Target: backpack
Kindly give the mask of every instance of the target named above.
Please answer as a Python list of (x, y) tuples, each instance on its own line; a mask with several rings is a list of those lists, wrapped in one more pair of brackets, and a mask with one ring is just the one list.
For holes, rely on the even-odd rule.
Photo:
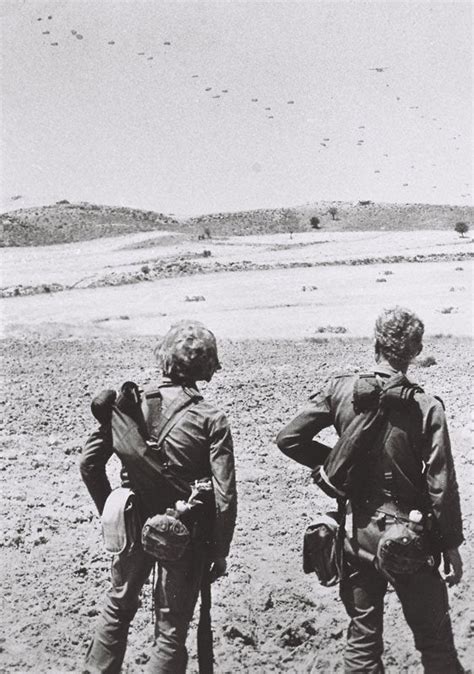
[(340, 437), (322, 465), (316, 467), (312, 474), (315, 482), (327, 495), (339, 499), (347, 499), (359, 495), (361, 486), (367, 478), (364, 472), (364, 461), (372, 448), (378, 444), (386, 426), (386, 413), (389, 408), (398, 409), (408, 405), (417, 391), (422, 391), (418, 385), (411, 383), (402, 373), (397, 373), (384, 384), (380, 384), (374, 375), (360, 375), (354, 383), (353, 404), (356, 415)]
[[(392, 506), (386, 504), (374, 512), (364, 512), (364, 506), (360, 505), (371, 462), (383, 443), (388, 425), (387, 413), (390, 409), (407, 414), (416, 393), (423, 391), (418, 385), (411, 383), (402, 373), (398, 373), (381, 385), (373, 375), (360, 375), (354, 383), (353, 402), (356, 415), (339, 439), (322, 466), (318, 466), (313, 472), (314, 481), (329, 495), (338, 499), (341, 509), (348, 498), (353, 502), (352, 531), (347, 532), (344, 543), (344, 553), (348, 558), (375, 564), (376, 568), (392, 582), (395, 576), (415, 573), (424, 566), (433, 566), (434, 561), (428, 537), (429, 517), (423, 517), (424, 522), (415, 531), (410, 524), (409, 513), (400, 512), (395, 495), (391, 495), (395, 502)], [(384, 473), (384, 487), (391, 486), (392, 479), (390, 471)], [(345, 515), (339, 525), (345, 528)]]
[(100, 423), (110, 425), (114, 451), (120, 459), (123, 467), (122, 477), (126, 476), (127, 481), (136, 495), (143, 518), (159, 513), (163, 513), (178, 500), (186, 500), (191, 496), (192, 486), (179, 473), (170, 461), (163, 448), (163, 443), (169, 433), (193, 404), (202, 399), (201, 395), (194, 390), (183, 387), (176, 397), (164, 408), (160, 390), (146, 391), (145, 398), (149, 412), (146, 421), (142, 409), (142, 395), (137, 385), (133, 382), (124, 382), (118, 395), (114, 390), (103, 390), (92, 402), (91, 408), (94, 415)]

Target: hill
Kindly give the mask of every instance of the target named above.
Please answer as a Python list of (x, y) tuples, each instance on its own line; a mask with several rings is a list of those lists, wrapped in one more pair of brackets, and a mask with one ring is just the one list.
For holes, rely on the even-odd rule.
[(86, 202), (72, 203), (64, 200), (52, 205), (17, 210), (0, 215), (0, 220), (4, 233), (4, 246), (34, 246), (74, 242), (145, 231), (164, 231), (176, 230), (179, 225), (177, 220), (161, 213), (123, 207), (114, 207), (91, 204)]
[(460, 206), (417, 204), (399, 204), (377, 203), (369, 201), (361, 201), (354, 203), (320, 201), (292, 208), (264, 209), (232, 213), (220, 213), (204, 215), (188, 219), (184, 223), (187, 228), (197, 230), (208, 227), (213, 235), (233, 235), (307, 231), (311, 229), (310, 220), (314, 215), (320, 219), (320, 228), (329, 231), (393, 230), (450, 229), (459, 221), (470, 223), (474, 220), (474, 208), (470, 206)]
[(311, 230), (310, 219), (316, 215), (320, 221), (319, 227), (327, 231), (453, 229), (456, 222), (461, 221), (471, 223), (474, 219), (474, 208), (469, 206), (430, 205), (424, 204), (385, 204), (362, 200), (356, 203), (338, 202), (316, 202), (290, 208), (266, 209), (208, 214), (180, 220), (165, 214), (131, 208), (96, 205), (85, 202), (73, 203), (64, 200), (52, 205), (11, 211), (0, 216), (4, 232), (4, 246), (33, 246), (80, 241), (145, 231), (179, 231), (195, 237), (204, 236), (206, 231), (213, 237), (220, 236), (262, 234), (305, 231)]

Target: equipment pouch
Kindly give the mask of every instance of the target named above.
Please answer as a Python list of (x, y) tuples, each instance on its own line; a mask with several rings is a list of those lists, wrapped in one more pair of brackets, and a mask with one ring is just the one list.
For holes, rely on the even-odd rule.
[(137, 509), (135, 495), (133, 491), (127, 488), (119, 487), (112, 491), (106, 501), (101, 517), (101, 521), (104, 544), (106, 551), (113, 554), (120, 554), (126, 550), (132, 548), (139, 541), (140, 521)]
[(147, 519), (142, 530), (142, 545), (144, 550), (158, 561), (178, 561), (191, 544), (191, 536), (189, 530), (182, 521), (175, 516), (174, 511), (169, 509), (165, 514), (158, 514)]
[(315, 522), (308, 526), (304, 534), (303, 555), (303, 569), (306, 574), (315, 572), (321, 585), (326, 586), (331, 586), (336, 584), (340, 579), (340, 568), (338, 550), (338, 539), (339, 525), (330, 513), (319, 517)]
[(413, 530), (404, 523), (396, 523), (387, 528), (380, 538), (377, 548), (377, 565), (382, 571), (392, 575), (403, 575), (415, 573), (424, 566), (433, 566), (435, 562), (433, 556), (428, 552), (426, 542), (426, 537), (423, 532), (419, 533)]

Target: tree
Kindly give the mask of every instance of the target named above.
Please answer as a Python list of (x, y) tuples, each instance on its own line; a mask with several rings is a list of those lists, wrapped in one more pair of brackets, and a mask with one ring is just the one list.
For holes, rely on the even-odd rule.
[(298, 227), (298, 219), (294, 211), (290, 209), (283, 209), (281, 213), (281, 218), (280, 222), (282, 223), (283, 229), (289, 233), (291, 239), (292, 239), (293, 233)]
[(469, 226), (467, 223), (463, 222), (457, 222), (454, 228), (456, 232), (460, 234), (463, 239), (464, 235), (469, 231)]
[(332, 216), (332, 220), (335, 220), (338, 211), (336, 207), (333, 206), (328, 209), (328, 213)]
[(310, 224), (312, 229), (320, 229), (320, 219), (316, 216), (312, 216), (310, 219)]

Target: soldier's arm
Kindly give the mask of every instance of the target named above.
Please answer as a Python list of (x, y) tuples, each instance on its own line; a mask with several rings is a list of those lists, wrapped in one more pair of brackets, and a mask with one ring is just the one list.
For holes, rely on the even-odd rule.
[(324, 462), (331, 448), (315, 440), (314, 437), (323, 429), (334, 424), (330, 406), (330, 387), (326, 391), (317, 393), (311, 396), (304, 407), (277, 435), (276, 442), (279, 448), (283, 453), (299, 463), (312, 468)]
[(214, 560), (225, 558), (228, 554), (234, 530), (237, 512), (237, 498), (233, 444), (231, 431), (225, 415), (220, 414), (210, 421), (209, 431), (210, 453), (210, 465), (216, 505), (216, 516), (214, 528), (212, 545), (213, 545), (212, 553)]
[(80, 472), (83, 480), (100, 514), (102, 513), (107, 498), (111, 491), (111, 486), (106, 473), (106, 465), (113, 452), (111, 429), (109, 425), (101, 425), (98, 429), (91, 434), (87, 440), (83, 449), (79, 464)]
[(445, 552), (458, 547), (464, 541), (459, 494), (446, 419), (442, 403), (437, 402), (430, 409), (426, 417), (425, 430), (425, 454), (423, 458), (426, 465), (426, 480), (427, 492), (431, 508), (436, 521), (441, 550)]

